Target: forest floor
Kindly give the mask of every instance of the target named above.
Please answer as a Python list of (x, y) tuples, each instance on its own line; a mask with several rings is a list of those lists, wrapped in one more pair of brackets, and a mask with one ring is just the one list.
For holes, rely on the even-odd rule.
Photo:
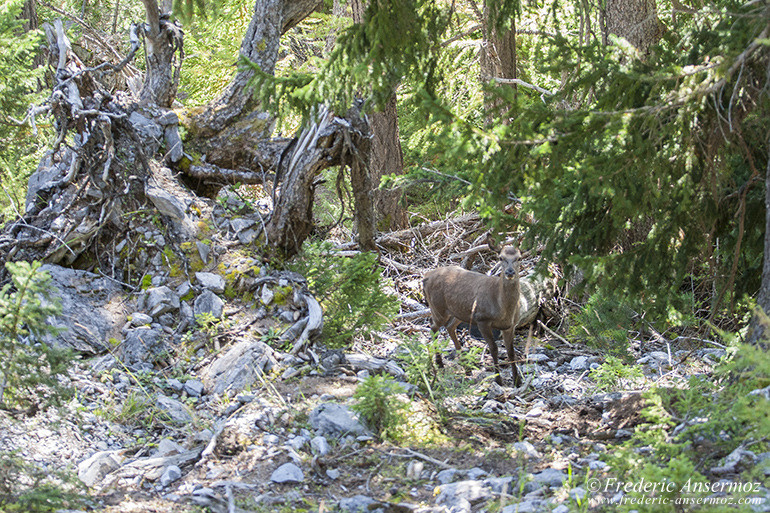
[[(104, 512), (285, 511), (419, 511), (529, 511), (615, 508), (608, 503), (623, 499), (611, 485), (596, 487), (598, 477), (606, 484), (613, 473), (613, 453), (633, 435), (634, 428), (644, 421), (645, 391), (653, 387), (685, 388), (690, 376), (708, 376), (724, 351), (680, 336), (669, 340), (659, 333), (629, 333), (628, 356), (643, 372), (627, 377), (592, 373), (603, 361), (600, 351), (564, 339), (569, 304), (557, 294), (540, 308), (550, 316), (540, 316), (532, 329), (519, 329), (516, 342), (527, 386), (518, 389), (493, 383), (487, 344), (460, 329), (470, 361), (445, 349), (452, 345), (442, 331), (440, 338), (447, 365), (436, 378), (415, 379), (405, 358), (404, 340), (421, 347), (430, 345), (430, 329), (418, 287), (423, 270), (451, 261), (448, 255), (460, 251), (448, 231), (468, 229), (463, 223), (448, 224), (430, 236), (453, 244), (433, 253), (424, 238), (420, 251), (383, 253), (382, 259), (403, 307), (395, 323), (369, 341), (357, 340), (348, 351), (407, 370), (396, 373), (408, 392), (401, 395), (408, 405), (404, 429), (385, 441), (369, 433), (357, 436), (322, 435), (313, 422), (314, 410), (324, 403), (355, 404), (354, 391), (373, 371), (350, 364), (324, 370), (321, 365), (302, 363), (275, 347), (278, 364), (273, 372), (236, 397), (189, 391), (183, 381), (197, 381), (196, 367), (188, 363), (182, 372), (171, 367), (148, 373), (134, 373), (118, 365), (105, 370), (99, 360), (81, 360), (67, 376), (77, 396), (62, 409), (49, 408), (31, 415), (0, 411), (0, 450), (12, 450), (47, 471), (84, 472), (83, 461), (96, 452), (114, 460), (91, 485), (85, 509)], [(174, 423), (162, 418), (149, 399), (157, 394), (171, 395), (192, 410), (190, 422)], [(248, 325), (259, 334), (275, 329), (274, 319), (256, 322), (237, 297), (226, 302), (232, 326)], [(302, 475), (280, 484), (273, 473), (285, 463), (294, 463)], [(222, 352), (239, 339), (237, 335), (216, 340)], [(325, 451), (315, 445), (317, 437), (329, 443)], [(511, 385), (510, 371), (503, 370), (505, 385)], [(170, 466), (179, 469), (179, 475), (167, 475)], [(532, 267), (535, 257), (525, 263), (525, 272)], [(172, 381), (185, 387), (174, 392)]]

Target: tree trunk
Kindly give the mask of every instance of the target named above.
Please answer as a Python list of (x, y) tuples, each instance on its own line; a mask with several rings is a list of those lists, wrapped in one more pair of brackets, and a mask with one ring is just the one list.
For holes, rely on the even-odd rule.
[[(170, 108), (175, 98), (179, 82), (179, 76), (183, 55), (182, 32), (174, 23), (166, 19), (161, 19), (159, 8), (156, 0), (143, 0), (147, 15), (147, 27), (144, 34), (146, 51), (146, 76), (140, 95), (140, 100), (144, 103), (164, 108)], [(178, 63), (176, 59), (177, 51), (180, 55)]]
[(649, 48), (659, 40), (662, 30), (657, 14), (656, 0), (607, 0), (604, 16), (606, 26), (603, 28), (604, 40), (607, 41), (606, 34), (612, 34), (625, 39), (638, 50), (643, 56), (649, 52)]
[[(256, 0), (253, 14), (240, 48), (240, 54), (258, 65), (263, 72), (272, 74), (277, 61), (280, 37), (312, 12), (321, 4), (321, 0)], [(259, 123), (259, 129), (255, 135), (259, 138), (268, 136), (273, 123), (262, 113), (257, 111), (258, 105), (248, 84), (254, 76), (254, 70), (241, 68), (219, 97), (210, 103), (206, 109), (192, 121), (196, 134), (202, 139), (210, 138), (240, 120)], [(223, 134), (207, 146), (215, 149), (225, 139), (229, 138), (227, 134)]]
[(761, 285), (757, 298), (757, 310), (753, 316), (749, 327), (747, 341), (751, 344), (757, 345), (766, 350), (770, 348), (770, 313), (770, 153), (769, 153), (766, 167), (765, 188), (765, 202), (766, 214), (764, 244), (763, 267)]
[[(515, 19), (511, 19), (511, 28), (501, 31), (496, 28), (496, 20), (494, 0), (487, 0), (484, 4), (482, 19), (483, 42), (480, 57), (481, 78), (484, 83), (497, 78), (508, 79), (517, 79), (516, 43), (515, 32)], [(495, 112), (507, 103), (498, 100), (493, 94), (486, 94), (486, 103), (488, 115), (488, 121), (490, 125)], [(508, 116), (502, 115), (500, 121), (504, 123), (508, 123)], [(516, 91), (516, 85), (499, 85), (499, 87), (511, 87)]]
[[(374, 250), (371, 199), (371, 187), (366, 185), (367, 173), (366, 161), (361, 161), (358, 155), (368, 155), (370, 136), (366, 122), (357, 109), (351, 109), (344, 119), (337, 117), (325, 107), (321, 107), (315, 122), (301, 132), (284, 152), (278, 169), (282, 182), (278, 198), (266, 227), (267, 243), (281, 251), (281, 257), (289, 257), (299, 252), (302, 244), (312, 229), (312, 211), (316, 179), (321, 170), (334, 165), (350, 165), (355, 198), (355, 215), (359, 232), (359, 243), (363, 249)], [(360, 180), (365, 182), (357, 186)]]
[[(373, 139), (369, 158), (371, 178), (367, 181), (373, 186), (377, 227), (384, 231), (390, 231), (406, 228), (408, 220), (400, 204), (401, 190), (381, 190), (379, 187), (382, 177), (387, 174), (403, 175), (403, 155), (399, 136), (397, 110), (397, 98), (395, 92), (390, 98), (382, 112), (375, 112), (369, 116), (372, 135)], [(362, 0), (352, 0), (351, 4), (353, 21), (358, 24), (363, 23), (367, 3)]]

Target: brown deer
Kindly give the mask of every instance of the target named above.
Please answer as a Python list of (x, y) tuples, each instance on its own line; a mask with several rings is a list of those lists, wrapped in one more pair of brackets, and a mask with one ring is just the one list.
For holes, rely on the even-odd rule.
[(521, 253), (515, 246), (506, 246), (501, 248), (488, 238), (487, 243), (493, 251), (499, 252), (499, 261), (502, 268), (500, 277), (489, 276), (454, 266), (440, 268), (427, 272), (423, 281), (424, 294), (430, 308), (432, 319), (431, 328), (434, 334), (438, 332), (441, 326), (445, 326), (454, 344), (456, 350), (460, 351), (461, 345), (456, 332), (457, 326), (462, 322), (477, 325), (488, 345), (497, 375), (496, 380), (498, 384), (502, 384), (498, 359), (498, 349), (493, 336), (493, 329), (502, 330), (508, 359), (510, 362), (515, 386), (521, 386), (521, 376), (514, 361), (513, 342), (514, 331), (519, 321), (519, 308), (520, 288), (519, 273)]

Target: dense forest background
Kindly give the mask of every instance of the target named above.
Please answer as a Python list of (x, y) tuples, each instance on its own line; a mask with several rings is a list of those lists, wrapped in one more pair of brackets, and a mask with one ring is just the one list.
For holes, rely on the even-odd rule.
[[(282, 323), (265, 327), (260, 340), (280, 343), (287, 354), (314, 355), (310, 339), (325, 349), (365, 348), (381, 357), (410, 354), (405, 379), (421, 393), (443, 434), (463, 438), (455, 423), (466, 416), (453, 402), (461, 394), (433, 365), (441, 350), (427, 328), (397, 323), (426, 317), (406, 306), (422, 299), (418, 281), (423, 271), (463, 257), (463, 265), (485, 272), (483, 238), (491, 232), (519, 245), (527, 257), (527, 281), (541, 300), (517, 338), (527, 361), (539, 336), (548, 352), (558, 342), (565, 355), (575, 344), (591, 348), (591, 366), (584, 369), (598, 388), (644, 394), (644, 414), (635, 399), (615, 412), (640, 428), (607, 454), (616, 476), (664, 476), (677, 484), (688, 480), (757, 480), (765, 491), (768, 409), (767, 323), (770, 310), (770, 7), (766, 1), (647, 0), (537, 2), (520, 0), (7, 0), (0, 6), (0, 258), (7, 264), (0, 349), (13, 366), (0, 372), (7, 408), (27, 409), (37, 387), (59, 390), (51, 376), (67, 374), (66, 355), (33, 345), (28, 337), (47, 331), (45, 318), (54, 314), (36, 261), (93, 272), (121, 285), (146, 305), (156, 289), (194, 284), (177, 294), (174, 315), (185, 319), (183, 304), (192, 303), (200, 270), (223, 275), (220, 296), (268, 309), (275, 296), (298, 306), (309, 327), (323, 308), (323, 329), (301, 328), (292, 349)], [(158, 307), (149, 320), (164, 323), (178, 360), (167, 351), (142, 372), (197, 369), (179, 347), (198, 349), (247, 332), (257, 321), (241, 322), (241, 331), (223, 322), (222, 309), (198, 312), (198, 300), (183, 326)], [(398, 398), (404, 389), (385, 379), (361, 377), (357, 409), (382, 440), (407, 442), (397, 426), (407, 422)], [(495, 395), (488, 388), (472, 392), (510, 405), (534, 403), (537, 388), (530, 377), (521, 388)], [(715, 351), (721, 358), (707, 369), (680, 367), (697, 351)], [(0, 478), (0, 507), (30, 499)], [(669, 374), (642, 372), (651, 352), (666, 354)], [(378, 354), (389, 325), (399, 342), (391, 355)], [(519, 441), (544, 440), (544, 429), (525, 432), (522, 419)], [(0, 460), (24, 476), (32, 472), (16, 459)], [(477, 429), (499, 430), (499, 422), (475, 419)], [(590, 507), (581, 497), (568, 503), (577, 509)]]

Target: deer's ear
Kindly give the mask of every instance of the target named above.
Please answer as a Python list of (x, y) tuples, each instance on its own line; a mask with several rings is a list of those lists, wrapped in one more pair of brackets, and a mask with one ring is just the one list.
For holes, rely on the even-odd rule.
[(490, 231), (487, 235), (486, 242), (490, 249), (495, 252), (499, 253), (502, 249), (499, 244), (495, 241)]

